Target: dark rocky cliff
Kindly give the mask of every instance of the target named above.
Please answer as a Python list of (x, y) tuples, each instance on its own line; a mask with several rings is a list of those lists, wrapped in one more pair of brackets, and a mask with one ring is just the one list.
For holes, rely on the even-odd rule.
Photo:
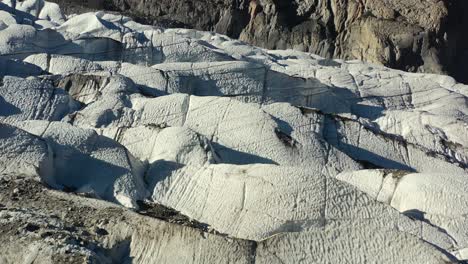
[(448, 73), (464, 83), (468, 82), (468, 70), (461, 65), (468, 59), (468, 38), (464, 32), (468, 25), (468, 2), (463, 0), (331, 0), (154, 0), (52, 0), (61, 4), (68, 13), (99, 9), (118, 11), (129, 15), (142, 22), (213, 31), (246, 41), (255, 45), (271, 49), (283, 49), (290, 48), (315, 53), (328, 58), (358, 59), (412, 72)]

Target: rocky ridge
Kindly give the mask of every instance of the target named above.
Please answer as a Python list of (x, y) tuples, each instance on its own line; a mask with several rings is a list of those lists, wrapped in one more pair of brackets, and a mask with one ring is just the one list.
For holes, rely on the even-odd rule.
[(467, 162), (467, 87), (446, 76), (398, 71), (358, 61), (330, 60), (305, 52), (261, 49), (219, 34), (186, 29), (168, 29), (140, 24), (122, 15), (100, 12), (65, 17), (57, 4), (40, 1), (0, 2), (0, 155), (0, 239), (5, 246), (0, 249), (3, 262), (75, 263), (147, 263), (162, 262), (290, 263), (301, 262), (455, 263), (467, 259)]

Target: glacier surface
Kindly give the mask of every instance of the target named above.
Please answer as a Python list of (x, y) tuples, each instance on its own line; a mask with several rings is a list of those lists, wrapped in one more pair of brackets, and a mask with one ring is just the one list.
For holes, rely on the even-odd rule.
[[(124, 238), (132, 237), (128, 254), (137, 263), (153, 263), (157, 260), (167, 263), (221, 262), (238, 263), (445, 263), (468, 259), (468, 88), (447, 76), (403, 72), (358, 61), (327, 60), (312, 54), (289, 50), (279, 51), (261, 49), (218, 34), (185, 29), (165, 29), (140, 24), (122, 15), (101, 12), (64, 16), (57, 5), (40, 0), (13, 1), (0, 1), (0, 177), (7, 179), (15, 175), (38, 181), (51, 188), (111, 202), (139, 212), (143, 203), (164, 206), (208, 227), (205, 240), (200, 240), (196, 230), (125, 212), (130, 220), (107, 224), (107, 228), (116, 232), (105, 244), (110, 247)], [(75, 204), (106, 211), (114, 205), (49, 191), (52, 198), (61, 195)], [(12, 242), (3, 251), (6, 264), (21, 261), (22, 242)], [(38, 262), (49, 263), (57, 248), (34, 243), (30, 246), (39, 247)], [(27, 209), (9, 216), (10, 220), (43, 218), (53, 220)], [(82, 248), (80, 252), (109, 263), (123, 257), (114, 252), (111, 258)]]

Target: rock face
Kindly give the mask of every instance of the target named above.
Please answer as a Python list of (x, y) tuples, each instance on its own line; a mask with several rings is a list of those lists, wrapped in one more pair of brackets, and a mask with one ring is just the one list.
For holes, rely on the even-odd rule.
[(89, 13), (65, 17), (58, 6), (39, 0), (1, 3), (0, 58), (0, 240), (0, 262), (5, 263), (160, 263), (383, 263), (454, 263), (468, 259), (467, 179), (468, 149), (468, 87), (447, 76), (404, 72), (358, 61), (330, 60), (302, 51), (261, 49), (219, 34), (188, 29), (166, 29), (140, 24), (125, 16), (103, 12)]
[(387, 1), (375, 0), (333, 0), (329, 1), (313, 0), (302, 1), (292, 0), (282, 1), (268, 0), (178, 1), (162, 1), (120, 0), (104, 1), (100, 0), (76, 1), (54, 0), (58, 3), (65, 3), (71, 12), (93, 9), (104, 9), (124, 12), (144, 22), (214, 31), (269, 49), (293, 49), (314, 53), (327, 58), (357, 59), (411, 72), (447, 73), (464, 83), (468, 82), (467, 73), (463, 65), (468, 57), (465, 48), (468, 44), (468, 38), (463, 33), (468, 24), (465, 14), (468, 9), (468, 4), (464, 0), (428, 1), (413, 0), (407, 1), (391, 0)]

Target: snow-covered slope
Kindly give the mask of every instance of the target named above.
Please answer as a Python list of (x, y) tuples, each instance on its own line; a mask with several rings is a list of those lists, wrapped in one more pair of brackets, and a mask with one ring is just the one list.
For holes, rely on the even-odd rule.
[[(294, 51), (273, 51), (261, 49), (213, 33), (182, 29), (163, 29), (139, 24), (124, 16), (99, 12), (66, 17), (61, 14), (59, 6), (38, 0), (0, 2), (0, 174), (39, 179), (49, 187), (102, 199), (140, 211), (142, 202), (170, 208), (191, 219), (208, 226), (211, 231), (240, 241), (249, 240), (255, 245), (253, 263), (294, 263), (302, 261), (311, 263), (364, 262), (395, 263), (443, 263), (468, 258), (467, 175), (468, 151), (468, 87), (457, 83), (448, 76), (408, 73), (355, 61), (327, 60), (311, 54)], [(144, 245), (128, 253), (137, 255), (146, 249)], [(237, 248), (249, 257), (252, 247)], [(232, 257), (223, 251), (219, 251), (219, 260)], [(14, 262), (18, 256), (8, 257), (6, 261)], [(140, 263), (152, 263), (150, 256)], [(208, 242), (214, 251), (218, 245)]]

